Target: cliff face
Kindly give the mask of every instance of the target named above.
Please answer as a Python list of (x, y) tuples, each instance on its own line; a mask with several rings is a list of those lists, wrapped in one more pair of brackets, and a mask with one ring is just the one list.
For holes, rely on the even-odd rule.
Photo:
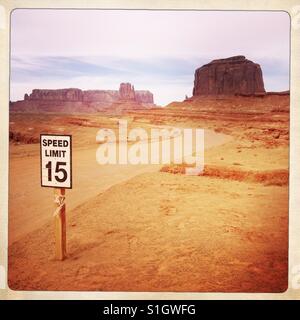
[(30, 95), (25, 94), (24, 99), (26, 101), (40, 101), (45, 102), (49, 101), (58, 102), (73, 102), (100, 103), (107, 104), (115, 102), (120, 100), (125, 101), (132, 101), (137, 102), (143, 104), (154, 104), (153, 95), (151, 92), (142, 90), (140, 91), (135, 91), (133, 86), (129, 83), (121, 83), (119, 90), (88, 90), (84, 91), (80, 89), (75, 88), (63, 89), (34, 89)]
[(80, 89), (77, 89), (71, 88), (69, 89), (60, 89), (56, 90), (40, 89), (34, 89), (30, 95), (25, 94), (24, 99), (25, 100), (46, 100), (67, 101), (82, 101), (83, 93)]
[(194, 96), (205, 95), (265, 95), (265, 91), (262, 72), (260, 65), (248, 60), (243, 56), (230, 57), (230, 58), (214, 60), (211, 62), (199, 68), (195, 71), (195, 76), (193, 94)]
[(112, 90), (85, 90), (87, 91), (82, 91), (82, 101), (85, 102), (106, 102), (110, 103), (115, 101), (118, 100), (119, 96), (119, 95), (118, 91)]
[(120, 84), (119, 93), (119, 97), (121, 100), (134, 101), (135, 101), (135, 93), (134, 86), (133, 86), (129, 83), (122, 83)]
[(154, 104), (154, 100), (153, 95), (150, 91), (146, 90), (140, 90), (135, 92), (135, 100), (140, 103), (147, 103)]

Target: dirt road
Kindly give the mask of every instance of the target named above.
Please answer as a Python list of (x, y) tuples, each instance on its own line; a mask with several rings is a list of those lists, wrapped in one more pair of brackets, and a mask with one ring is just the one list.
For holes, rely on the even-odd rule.
[[(38, 228), (50, 219), (54, 208), (53, 199), (53, 188), (42, 188), (40, 185), (40, 170), (39, 147), (40, 146), (36, 145), (36, 155), (22, 158), (18, 157), (11, 157), (10, 161), (9, 198), (9, 244), (19, 239), (31, 231)], [(112, 165), (100, 166), (96, 161), (96, 150), (98, 146), (96, 145), (85, 149), (77, 149), (73, 150), (73, 189), (66, 192), (66, 203), (68, 212), (89, 199), (106, 190), (112, 186), (124, 181), (128, 180), (137, 175), (146, 172), (154, 172), (159, 170), (160, 165)], [(210, 130), (205, 130), (205, 149), (222, 144), (230, 140), (230, 137)]]

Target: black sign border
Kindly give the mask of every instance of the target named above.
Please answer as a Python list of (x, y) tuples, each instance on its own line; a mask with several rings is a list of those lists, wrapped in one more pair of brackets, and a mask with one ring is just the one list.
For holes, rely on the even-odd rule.
[[(73, 184), (72, 175), (72, 135), (51, 134), (49, 133), (41, 133), (40, 136), (40, 177), (41, 187), (53, 188), (57, 188), (72, 189)], [(43, 185), (42, 182), (42, 136), (48, 136), (65, 137), (69, 137), (70, 139), (70, 186), (68, 187), (59, 187)]]

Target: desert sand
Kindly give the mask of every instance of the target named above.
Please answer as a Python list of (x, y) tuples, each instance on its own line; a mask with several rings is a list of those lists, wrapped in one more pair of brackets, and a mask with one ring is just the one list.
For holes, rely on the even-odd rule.
[[(288, 181), (289, 141), (289, 97), (268, 96), (263, 98), (249, 98), (188, 100), (184, 102), (170, 104), (167, 108), (128, 113), (126, 117), (131, 119), (131, 125), (147, 127), (155, 125), (205, 128), (207, 133), (204, 174), (200, 176), (187, 176), (182, 173), (182, 165), (157, 166), (99, 167), (95, 160), (95, 136), (100, 127), (116, 125), (116, 118), (97, 114), (85, 115), (45, 115), (11, 114), (10, 121), (11, 141), (10, 145), (9, 246), (9, 287), (15, 290), (88, 290), (123, 291), (253, 292), (283, 292), (287, 287), (288, 247)], [(74, 143), (74, 189), (67, 192), (67, 244), (68, 258), (62, 262), (54, 260), (54, 242), (52, 214), (52, 200), (53, 190), (40, 187), (39, 172), (39, 146), (36, 140), (47, 124), (47, 132), (72, 134)]]
[[(39, 169), (40, 163), (39, 144), (29, 145), (21, 145), (11, 145), (11, 154), (10, 171), (16, 178), (12, 178), (10, 182), (10, 193), (11, 197), (10, 206), (10, 217), (12, 222), (10, 223), (9, 242), (13, 242), (29, 232), (43, 225), (51, 216), (53, 209), (53, 188), (41, 188), (40, 173)], [(74, 185), (72, 190), (67, 190), (67, 202), (68, 210), (71, 210), (114, 185), (127, 180), (143, 172), (156, 172), (160, 170), (161, 165), (135, 165), (127, 164), (99, 165), (96, 161), (96, 153), (98, 145), (96, 142), (96, 134), (100, 127), (87, 131), (73, 132), (74, 128), (66, 126), (64, 131), (72, 133), (74, 146), (73, 151), (73, 159)], [(230, 140), (230, 136), (215, 132), (211, 130), (206, 130), (205, 135), (205, 146), (207, 149)], [(117, 117), (110, 120), (112, 126), (116, 127), (118, 121)], [(26, 146), (30, 150), (26, 154)], [(59, 118), (64, 122), (64, 116)], [(168, 128), (168, 126), (159, 126), (163, 128)], [(85, 118), (81, 114), (81, 120)], [(30, 117), (36, 118), (35, 114)], [(47, 115), (44, 121), (47, 122)], [(53, 121), (58, 121), (56, 117)], [(99, 123), (99, 127), (104, 124)], [(32, 122), (38, 121), (34, 119)]]

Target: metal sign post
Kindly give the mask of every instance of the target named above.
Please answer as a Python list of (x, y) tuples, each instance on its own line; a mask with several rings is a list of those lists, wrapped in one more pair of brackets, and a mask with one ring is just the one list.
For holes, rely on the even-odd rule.
[(41, 134), (40, 138), (41, 172), (41, 187), (50, 187), (54, 188), (54, 196), (55, 210), (54, 215), (55, 237), (55, 256), (57, 260), (63, 260), (67, 257), (66, 242), (66, 216), (65, 193), (65, 189), (72, 189), (72, 137), (69, 135), (59, 135)]

